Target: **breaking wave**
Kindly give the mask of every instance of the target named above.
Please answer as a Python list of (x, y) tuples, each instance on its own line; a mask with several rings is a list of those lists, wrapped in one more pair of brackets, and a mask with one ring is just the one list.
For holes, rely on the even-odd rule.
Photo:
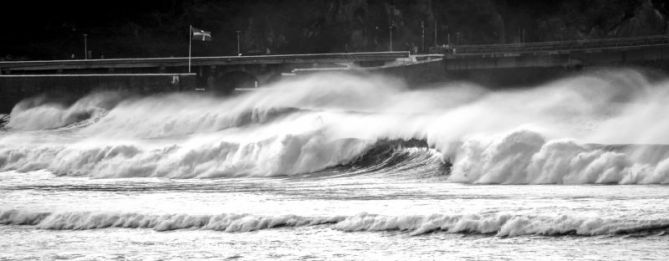
[(669, 220), (622, 220), (571, 216), (567, 215), (549, 216), (530, 216), (506, 214), (466, 215), (452, 215), (436, 214), (425, 216), (385, 216), (363, 213), (352, 216), (313, 217), (293, 215), (264, 216), (245, 214), (194, 215), (178, 214), (168, 214), (158, 215), (133, 213), (83, 212), (35, 212), (19, 210), (2, 210), (0, 214), (0, 225), (13, 225), (32, 226), (38, 229), (57, 230), (85, 230), (115, 228), (152, 229), (156, 231), (166, 231), (186, 229), (212, 230), (232, 233), (237, 232), (247, 232), (277, 228), (289, 228), (311, 226), (320, 226), (346, 232), (380, 232), (397, 231), (416, 236), (438, 232), (460, 234), (485, 235), (501, 237), (511, 237), (532, 235), (547, 236), (626, 236), (630, 235), (637, 236), (666, 235), (669, 231)]
[(54, 129), (59, 128), (89, 120), (94, 120), (103, 116), (107, 111), (115, 106), (127, 96), (125, 94), (117, 92), (99, 92), (85, 97), (68, 106), (62, 104), (58, 102), (51, 102), (48, 98), (41, 96), (24, 100), (15, 105), (7, 119), (5, 127), (10, 129), (27, 131), (32, 130)]
[(536, 132), (526, 131), (516, 131), (496, 138), (471, 139), (463, 142), (456, 154), (450, 179), (455, 182), (485, 184), (669, 184), (669, 158), (662, 157), (654, 162), (649, 161), (649, 157), (636, 158), (645, 151), (654, 150), (653, 154), (661, 154), (666, 155), (669, 151), (669, 146), (618, 146), (584, 145), (569, 139), (547, 140)]
[(423, 174), (427, 176), (442, 175), (447, 175), (450, 167), (450, 163), (443, 160), (443, 155), (436, 150), (430, 147), (425, 140), (412, 140), (380, 140), (375, 142), (373, 146), (369, 146), (364, 152), (347, 162), (327, 169), (323, 172), (332, 172), (347, 175), (351, 175), (371, 173), (379, 173), (388, 176), (396, 173), (401, 175), (409, 172), (415, 175)]
[(467, 83), (453, 83), (440, 88), (410, 91), (401, 82), (378, 76), (327, 74), (280, 82), (274, 86), (236, 97), (221, 98), (190, 94), (175, 94), (135, 97), (114, 93), (98, 93), (87, 96), (68, 106), (36, 99), (27, 100), (17, 105), (5, 121), (4, 130), (0, 131), (0, 171), (23, 171), (46, 170), (61, 176), (82, 176), (98, 178), (155, 177), (182, 178), (212, 178), (250, 176), (302, 176), (382, 174), (416, 177), (447, 176), (449, 181), (478, 184), (669, 184), (669, 154), (667, 134), (669, 126), (662, 120), (669, 108), (669, 85), (663, 82), (650, 83), (640, 72), (628, 70), (581, 75), (525, 90), (490, 91)]
[(287, 135), (249, 143), (239, 143), (231, 141), (193, 141), (189, 144), (147, 147), (142, 144), (89, 144), (77, 146), (59, 145), (60, 146), (47, 145), (17, 148), (0, 148), (0, 165), (3, 170), (29, 171), (47, 169), (57, 175), (70, 176), (87, 176), (99, 178), (143, 177), (194, 178), (204, 178), (246, 176), (272, 176), (314, 172), (350, 159), (365, 149), (368, 142), (359, 140), (329, 140), (321, 134), (315, 133), (307, 135)]
[(166, 231), (182, 229), (195, 229), (212, 230), (228, 232), (247, 232), (265, 229), (284, 227), (310, 226), (340, 222), (340, 217), (309, 218), (292, 215), (270, 217), (241, 214), (201, 215), (197, 216), (191, 215), (155, 215), (126, 213), (65, 212), (60, 213), (38, 212), (28, 212), (13, 210), (0, 212), (0, 224), (7, 225), (30, 225), (40, 229), (63, 230), (84, 230), (110, 228), (147, 228), (159, 231)]

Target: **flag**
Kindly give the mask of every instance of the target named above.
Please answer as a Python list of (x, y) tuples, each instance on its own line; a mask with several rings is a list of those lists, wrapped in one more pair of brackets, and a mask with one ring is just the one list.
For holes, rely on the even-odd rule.
[(206, 41), (211, 41), (211, 32), (209, 31), (207, 31), (193, 27), (192, 28), (191, 30), (192, 34), (191, 36), (193, 40)]

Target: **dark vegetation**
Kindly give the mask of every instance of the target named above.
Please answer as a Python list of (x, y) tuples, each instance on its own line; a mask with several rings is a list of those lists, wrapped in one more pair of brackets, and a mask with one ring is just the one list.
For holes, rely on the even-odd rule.
[(0, 19), (3, 36), (0, 45), (0, 59), (10, 60), (33, 59), (70, 59), (73, 53), (77, 59), (83, 57), (83, 34), (88, 34), (88, 45), (94, 58), (177, 56), (187, 56), (188, 24), (213, 32), (213, 42), (194, 42), (193, 55), (236, 55), (236, 30), (240, 31), (241, 46), (244, 54), (364, 51), (388, 50), (389, 25), (393, 24), (393, 44), (395, 50), (426, 50), (430, 47), (447, 43), (464, 44), (504, 43), (623, 37), (663, 34), (668, 33), (669, 2), (661, 0), (564, 0), (560, 1), (518, 0), (337, 0), (324, 1), (304, 0), (154, 0), (46, 1), (25, 0), (3, 3), (3, 15)]

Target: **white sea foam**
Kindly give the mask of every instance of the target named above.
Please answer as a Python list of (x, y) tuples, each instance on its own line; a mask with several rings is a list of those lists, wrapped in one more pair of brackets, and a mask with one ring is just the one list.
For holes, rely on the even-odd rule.
[[(572, 184), (591, 183), (614, 184), (669, 184), (669, 150), (659, 146), (605, 147), (590, 144), (669, 144), (664, 134), (669, 127), (663, 120), (663, 112), (669, 110), (669, 93), (664, 82), (650, 82), (640, 73), (630, 69), (586, 74), (523, 90), (490, 91), (465, 83), (456, 83), (429, 90), (409, 90), (402, 83), (392, 79), (371, 75), (320, 74), (288, 81), (248, 94), (230, 98), (219, 98), (188, 94), (176, 94), (129, 98), (109, 93), (88, 96), (69, 106), (27, 101), (16, 106), (0, 138), (0, 170), (28, 171), (45, 169), (59, 175), (102, 177), (142, 177), (199, 178), (241, 176), (264, 176), (304, 174), (346, 164), (368, 152), (380, 140), (423, 140), (444, 156), (443, 161), (453, 163), (450, 180), (456, 182), (498, 184)], [(64, 130), (58, 128), (71, 125), (87, 117), (94, 117), (94, 121)]]
[(415, 235), (437, 232), (491, 235), (502, 237), (532, 235), (554, 236), (571, 235), (589, 236), (606, 235), (654, 235), (666, 232), (669, 228), (669, 220), (643, 220), (625, 221), (621, 220), (563, 215), (549, 216), (528, 216), (507, 214), (465, 215), (450, 215), (436, 214), (425, 216), (385, 216), (363, 213), (352, 216), (310, 217), (293, 215), (261, 216), (246, 214), (196, 215), (176, 214), (159, 215), (134, 213), (83, 212), (34, 212), (18, 210), (2, 210), (0, 214), (0, 225), (28, 225), (39, 229), (60, 230), (85, 230), (111, 228), (141, 228), (165, 231), (184, 229), (197, 229), (227, 232), (246, 232), (283, 227), (320, 226), (347, 232), (370, 231), (400, 231)]
[(525, 216), (508, 214), (484, 215), (448, 215), (436, 214), (428, 216), (405, 216), (393, 217), (368, 214), (359, 214), (334, 224), (335, 229), (346, 231), (404, 231), (416, 235), (439, 231), (451, 233), (478, 234), (490, 234), (504, 237), (508, 236), (539, 235), (551, 236), (558, 235), (576, 235), (587, 236), (625, 234), (665, 231), (669, 226), (669, 220), (658, 220), (626, 221), (598, 218), (578, 217), (565, 215), (557, 216)]
[(68, 107), (58, 103), (50, 102), (42, 96), (24, 100), (16, 105), (10, 114), (6, 127), (17, 130), (35, 130), (52, 129), (66, 126), (87, 119), (100, 117), (119, 102), (126, 97), (122, 93), (116, 92), (99, 92), (84, 97)]
[(193, 141), (181, 144), (154, 145), (122, 143), (118, 144), (93, 142), (71, 145), (40, 145), (15, 148), (0, 148), (0, 164), (4, 169), (24, 171), (47, 169), (58, 175), (87, 176), (102, 178), (135, 177), (204, 178), (239, 176), (261, 176), (286, 175), (313, 172), (351, 160), (369, 145), (365, 140), (330, 140), (322, 134), (309, 133), (304, 135), (287, 135), (251, 143), (237, 143), (225, 141)]
[(644, 163), (639, 161), (635, 161), (633, 157), (623, 151), (615, 151), (607, 149), (601, 146), (583, 145), (571, 140), (547, 140), (536, 132), (520, 130), (496, 137), (488, 136), (482, 139), (471, 139), (464, 142), (456, 153), (450, 181), (467, 183), (488, 184), (669, 184), (669, 178), (667, 171), (667, 159), (663, 160), (657, 164)]
[(62, 212), (58, 213), (38, 212), (31, 212), (12, 210), (0, 211), (0, 224), (9, 225), (31, 225), (40, 229), (63, 230), (84, 230), (110, 228), (147, 228), (159, 231), (165, 231), (183, 229), (199, 229), (229, 232), (246, 232), (281, 227), (287, 227), (310, 226), (333, 223), (343, 219), (339, 217), (313, 217), (309, 218), (292, 215), (274, 216), (257, 216), (245, 214), (195, 215), (180, 215), (176, 214), (157, 215), (129, 213)]

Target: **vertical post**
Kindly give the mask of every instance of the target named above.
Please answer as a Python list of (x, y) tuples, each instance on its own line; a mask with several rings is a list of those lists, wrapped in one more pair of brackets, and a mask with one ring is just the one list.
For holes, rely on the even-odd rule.
[(84, 40), (84, 60), (88, 59), (88, 55), (87, 42), (87, 34), (83, 34)]
[(438, 31), (437, 20), (438, 19), (434, 18), (434, 45), (435, 47), (438, 46)]
[(446, 26), (447, 40), (447, 45), (451, 46), (449, 45), (451, 45), (451, 41), (449, 28), (450, 27)]
[(425, 30), (424, 21), (421, 21), (421, 50), (424, 54), (425, 52)]
[(191, 64), (192, 46), (192, 25), (189, 25), (189, 37), (188, 35), (189, 42), (189, 46), (188, 63), (188, 73), (191, 73)]
[(240, 56), (241, 56), (240, 43), (240, 30), (238, 30), (236, 31), (237, 43), (237, 55)]
[(389, 51), (393, 52), (393, 44), (392, 39), (393, 41), (392, 33), (393, 27), (392, 23), (390, 23), (389, 28)]

